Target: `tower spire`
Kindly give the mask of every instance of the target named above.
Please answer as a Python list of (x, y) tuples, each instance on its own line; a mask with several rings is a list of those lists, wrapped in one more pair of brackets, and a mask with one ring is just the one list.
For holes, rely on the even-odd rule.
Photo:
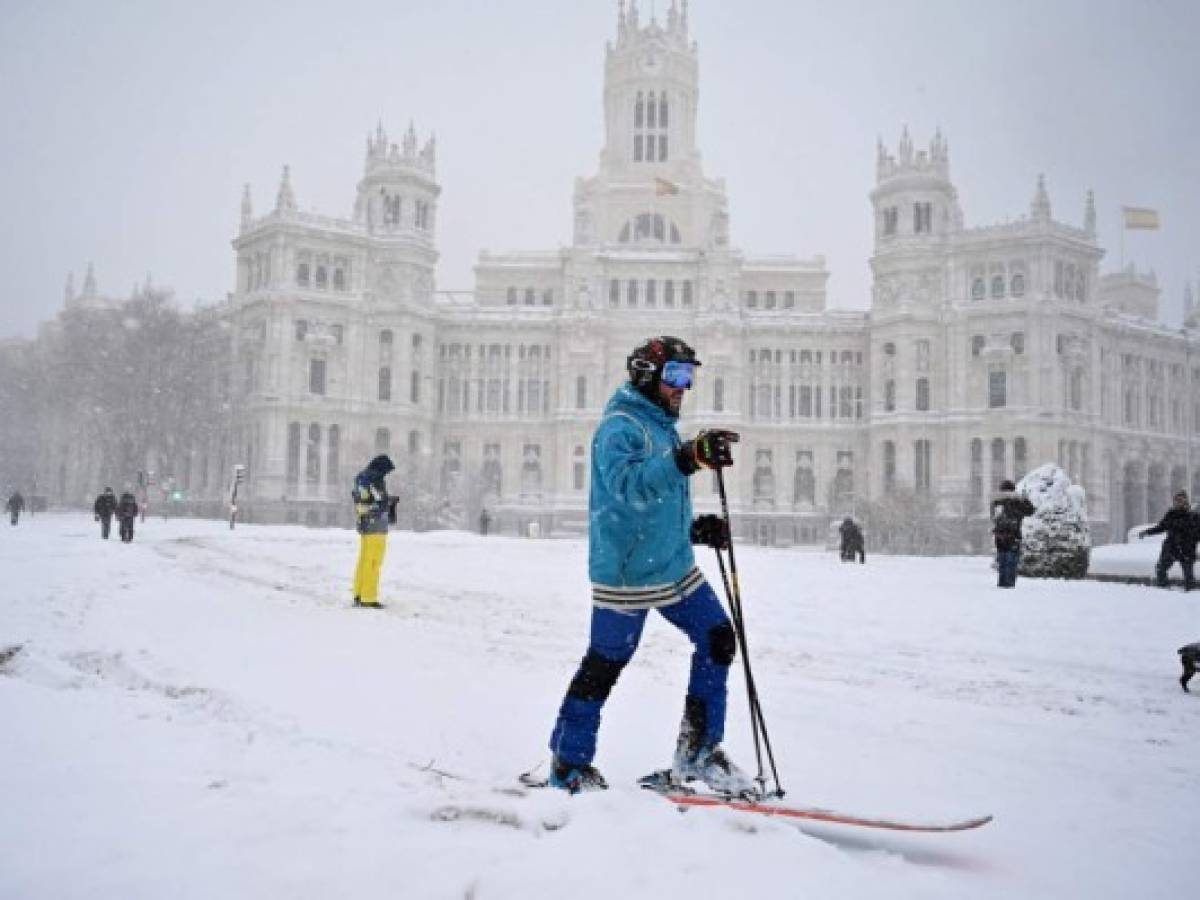
[(296, 207), (295, 199), (290, 180), (290, 167), (285, 164), (283, 169), (280, 186), (277, 194), (276, 209), (277, 212), (290, 212), (295, 211)]
[(1093, 190), (1088, 190), (1085, 206), (1084, 231), (1090, 236), (1096, 236), (1097, 220), (1094, 196)]
[(68, 273), (64, 290), (64, 298), (67, 304), (72, 303), (75, 298), (74, 276), (72, 271)]
[(1045, 179), (1044, 174), (1039, 174), (1036, 191), (1033, 199), (1031, 203), (1031, 217), (1035, 219), (1042, 219), (1047, 220), (1051, 218), (1051, 204), (1045, 184)]
[(97, 293), (97, 288), (93, 263), (89, 260), (86, 273), (81, 297), (94, 298)]
[(253, 216), (253, 209), (250, 184), (245, 183), (241, 204), (241, 226), (244, 231), (248, 227)]

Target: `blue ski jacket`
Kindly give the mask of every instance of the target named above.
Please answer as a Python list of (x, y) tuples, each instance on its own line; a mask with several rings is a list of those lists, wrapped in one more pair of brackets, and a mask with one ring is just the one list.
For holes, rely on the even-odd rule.
[(379, 455), (372, 459), (366, 468), (356, 476), (352, 494), (356, 508), (357, 530), (360, 534), (387, 534), (389, 519), (389, 510), (392, 500), (388, 494), (384, 480), (387, 474), (394, 470), (394, 466), (388, 455)]
[(693, 592), (704, 580), (695, 563), (690, 537), (692, 509), (688, 479), (675, 464), (674, 451), (682, 445), (672, 417), (626, 382), (608, 402), (593, 438), (589, 508), (589, 573), (593, 586), (593, 602), (600, 607), (624, 609), (650, 608), (673, 603)]

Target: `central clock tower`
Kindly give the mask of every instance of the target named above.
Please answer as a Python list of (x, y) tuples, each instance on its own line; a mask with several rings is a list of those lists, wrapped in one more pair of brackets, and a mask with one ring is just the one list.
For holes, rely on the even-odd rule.
[(695, 147), (695, 128), (698, 94), (698, 62), (695, 44), (689, 41), (686, 1), (681, 8), (672, 1), (665, 26), (653, 19), (642, 27), (636, 0), (632, 0), (627, 11), (623, 0), (619, 4), (617, 43), (607, 45), (605, 83), (606, 144), (601, 159), (601, 171), (609, 174), (626, 173), (630, 170), (649, 171), (669, 179), (698, 171), (698, 157)]

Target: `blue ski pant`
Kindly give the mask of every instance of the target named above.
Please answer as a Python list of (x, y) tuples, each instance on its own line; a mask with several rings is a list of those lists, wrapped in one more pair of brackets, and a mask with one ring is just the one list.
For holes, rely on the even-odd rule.
[(1001, 550), (997, 551), (998, 574), (998, 587), (1015, 587), (1020, 557), (1020, 547)]
[[(550, 750), (562, 762), (572, 765), (587, 765), (594, 757), (603, 706), (623, 667), (632, 659), (640, 640), (649, 610), (617, 610), (593, 607), (588, 650), (564, 697), (549, 743)], [(694, 647), (687, 693), (689, 705), (699, 705), (703, 719), (704, 745), (718, 744), (722, 739), (726, 714), (728, 672), (734, 656), (735, 641), (732, 626), (717, 596), (706, 581), (692, 593), (675, 604), (656, 608), (661, 615), (686, 634)]]

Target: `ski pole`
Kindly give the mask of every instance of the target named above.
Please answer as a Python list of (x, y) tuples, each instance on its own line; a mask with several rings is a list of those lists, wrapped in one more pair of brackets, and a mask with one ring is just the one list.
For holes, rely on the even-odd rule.
[[(723, 518), (729, 538), (729, 579), (725, 578), (724, 563), (718, 551), (718, 557), (734, 621), (735, 633), (742, 652), (744, 673), (746, 678), (748, 699), (757, 755), (759, 743), (758, 731), (761, 731), (762, 743), (767, 755), (778, 796), (782, 797), (784, 793), (780, 782), (761, 704), (752, 674), (739, 583), (733, 546), (733, 534), (722, 468), (716, 468), (716, 473)], [(758, 758), (760, 788), (765, 788), (765, 777), (763, 772), (761, 754)]]

